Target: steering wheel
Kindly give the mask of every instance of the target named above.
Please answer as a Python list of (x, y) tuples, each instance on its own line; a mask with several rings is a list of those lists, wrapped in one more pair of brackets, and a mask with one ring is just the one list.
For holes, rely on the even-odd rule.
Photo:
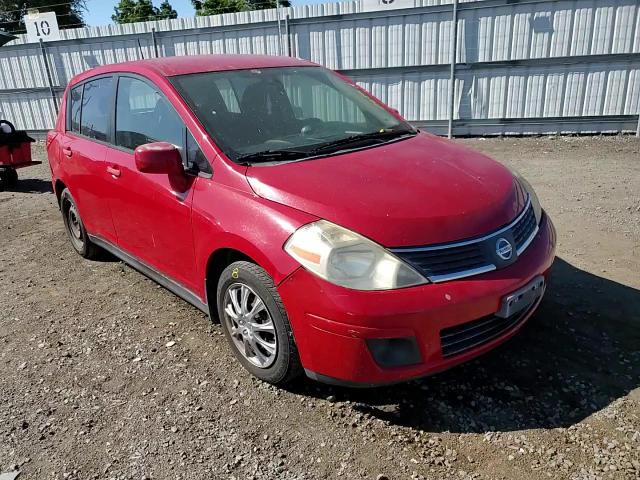
[(307, 136), (317, 132), (322, 123), (325, 123), (321, 119), (317, 118), (310, 118), (302, 120), (302, 126), (300, 132), (303, 136)]

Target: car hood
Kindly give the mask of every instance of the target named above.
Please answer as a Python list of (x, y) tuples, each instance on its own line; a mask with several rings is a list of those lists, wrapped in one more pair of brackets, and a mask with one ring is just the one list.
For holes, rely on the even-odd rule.
[(526, 203), (526, 195), (509, 170), (492, 159), (447, 140), (420, 132), (414, 137), (367, 149), (317, 159), (267, 166), (256, 165), (247, 169), (247, 178), (254, 191), (264, 198), (287, 205), (353, 230), (387, 247), (414, 246), (446, 242), (479, 236), (499, 228), (514, 219)]

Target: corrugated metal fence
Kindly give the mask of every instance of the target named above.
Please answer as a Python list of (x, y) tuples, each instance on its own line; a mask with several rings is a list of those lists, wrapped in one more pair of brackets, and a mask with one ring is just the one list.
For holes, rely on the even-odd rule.
[[(26, 42), (24, 36), (0, 49), (0, 117), (10, 118), (21, 128), (38, 132), (52, 127), (59, 97), (70, 77), (96, 65), (159, 56), (211, 53), (292, 54), (343, 72), (409, 119), (437, 133), (446, 133), (451, 101), (453, 97), (453, 131), (455, 135), (566, 132), (636, 131), (640, 109), (640, 2), (633, 0), (461, 0), (457, 6), (455, 89), (452, 98), (450, 76), (453, 41), (453, 0), (416, 0), (413, 8), (391, 9), (383, 3), (371, 9), (371, 0), (337, 3), (281, 9), (281, 25), (279, 30), (276, 10), (269, 10), (61, 31), (64, 39), (42, 45)], [(50, 70), (51, 84), (47, 76), (45, 57)]]

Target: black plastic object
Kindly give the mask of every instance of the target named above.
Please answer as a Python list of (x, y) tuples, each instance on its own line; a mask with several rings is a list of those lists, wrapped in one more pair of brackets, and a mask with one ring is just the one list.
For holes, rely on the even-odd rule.
[(399, 367), (417, 364), (422, 361), (419, 349), (415, 337), (400, 337), (398, 338), (374, 338), (366, 340), (367, 345), (377, 364), (384, 368)]
[(14, 125), (7, 120), (0, 120), (0, 128), (3, 124), (8, 125), (11, 131), (6, 133), (0, 129), (0, 146), (11, 146), (28, 142), (31, 143), (36, 142), (32, 137), (28, 136), (26, 132), (21, 130), (16, 130)]
[(0, 46), (2, 46), (7, 43), (8, 43), (17, 38), (16, 36), (3, 31), (0, 31)]

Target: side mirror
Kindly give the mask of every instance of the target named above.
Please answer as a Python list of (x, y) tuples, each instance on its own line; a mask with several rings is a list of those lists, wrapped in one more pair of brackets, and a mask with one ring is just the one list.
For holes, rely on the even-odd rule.
[(155, 142), (138, 146), (134, 152), (134, 156), (136, 167), (140, 172), (156, 174), (166, 174), (170, 176), (183, 173), (182, 159), (179, 150), (172, 144), (165, 142)]

